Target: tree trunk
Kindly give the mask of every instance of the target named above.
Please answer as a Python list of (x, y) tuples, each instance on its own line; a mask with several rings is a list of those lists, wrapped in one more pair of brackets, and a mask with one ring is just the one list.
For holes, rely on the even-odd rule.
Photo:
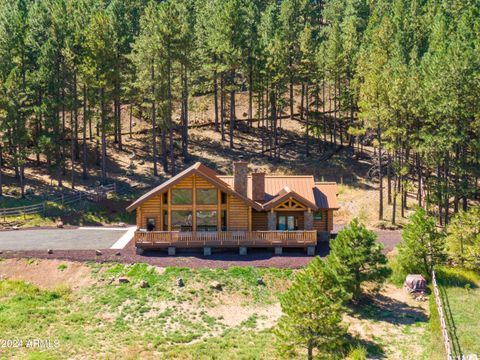
[(235, 117), (235, 74), (233, 69), (231, 72), (231, 85), (232, 87), (230, 93), (230, 119), (229, 134), (230, 148), (233, 149), (234, 147), (234, 139)]
[(250, 62), (249, 73), (249, 105), (248, 110), (249, 126), (252, 127), (253, 125), (253, 66)]
[(222, 141), (226, 141), (225, 132), (225, 102), (224, 81), (224, 77), (222, 72), (220, 82), (220, 107), (221, 137)]
[(106, 120), (104, 98), (104, 90), (103, 86), (100, 90), (100, 94), (101, 128), (101, 148), (102, 146), (101, 155), (101, 180), (104, 185), (107, 180), (107, 165), (106, 160), (107, 162), (106, 143)]
[(217, 75), (217, 71), (215, 70), (213, 74), (213, 81), (214, 101), (214, 113), (215, 121), (214, 119), (215, 127), (215, 131), (219, 132), (219, 117), (218, 110), (219, 112), (218, 105), (218, 92)]
[(88, 178), (87, 167), (87, 143), (86, 139), (87, 127), (87, 89), (85, 84), (83, 87), (83, 140), (82, 138), (83, 144), (83, 157), (82, 176), (83, 180)]
[(305, 85), (302, 81), (301, 90), (301, 95), (300, 112), (300, 119), (303, 120), (304, 118), (304, 105), (305, 89)]
[(293, 81), (293, 77), (290, 78), (289, 91), (289, 99), (290, 115), (290, 119), (293, 120), (294, 114), (294, 94)]
[(310, 154), (308, 153), (310, 152), (309, 145), (309, 126), (310, 128), (309, 119), (309, 86), (308, 81), (305, 85), (305, 121), (306, 119), (305, 128), (305, 136), (306, 154), (307, 158)]
[(382, 150), (381, 133), (381, 129), (379, 124), (377, 128), (378, 147), (378, 151), (379, 171), (379, 176), (378, 174), (379, 180), (379, 220), (383, 220), (383, 184), (382, 163)]
[(151, 71), (152, 89), (152, 144), (153, 166), (153, 174), (154, 176), (158, 176), (157, 156), (156, 133), (156, 100), (155, 77), (155, 71), (154, 66), (152, 61)]

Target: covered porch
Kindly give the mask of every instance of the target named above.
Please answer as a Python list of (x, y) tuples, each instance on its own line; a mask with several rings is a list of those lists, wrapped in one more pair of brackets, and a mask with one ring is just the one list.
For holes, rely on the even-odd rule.
[(283, 231), (194, 231), (190, 232), (182, 231), (144, 231), (140, 230), (135, 232), (134, 238), (135, 246), (142, 249), (154, 249), (174, 247), (179, 248), (197, 248), (208, 247), (223, 248), (246, 247), (313, 247), (317, 245), (317, 233), (315, 230)]

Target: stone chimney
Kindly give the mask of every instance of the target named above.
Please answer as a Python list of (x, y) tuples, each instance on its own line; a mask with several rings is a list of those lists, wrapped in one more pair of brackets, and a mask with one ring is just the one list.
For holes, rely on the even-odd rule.
[(265, 172), (255, 172), (253, 173), (252, 174), (252, 197), (254, 201), (263, 201), (265, 196)]
[(237, 161), (233, 163), (234, 181), (234, 190), (247, 198), (248, 169), (248, 162), (244, 161)]

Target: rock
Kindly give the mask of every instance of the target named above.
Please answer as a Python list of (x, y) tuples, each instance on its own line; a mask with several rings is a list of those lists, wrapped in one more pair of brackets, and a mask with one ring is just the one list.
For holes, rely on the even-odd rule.
[(183, 287), (184, 285), (183, 279), (180, 277), (178, 278), (177, 278), (176, 282), (178, 287)]
[(135, 127), (136, 126), (136, 122), (134, 120), (132, 123), (132, 127)]
[(126, 172), (127, 177), (128, 176), (132, 176), (136, 174), (135, 173), (132, 169), (128, 169)]
[(122, 222), (119, 222), (117, 225), (120, 227), (126, 227), (126, 224)]
[(101, 256), (102, 254), (103, 253), (99, 250), (95, 250), (96, 257), (97, 256)]
[(64, 228), (64, 225), (62, 221), (58, 221), (56, 224), (56, 227), (59, 228)]
[(121, 256), (121, 252), (117, 252), (116, 251), (115, 256)]
[(2, 252), (4, 251), (0, 250), (0, 255), (4, 253)]
[(14, 230), (19, 230), (19, 227), (16, 225), (15, 225), (11, 228)]
[(265, 285), (265, 283), (262, 277), (258, 277), (260, 278), (257, 278), (257, 285)]
[(25, 190), (24, 189), (26, 195), (33, 195), (34, 193), (33, 189), (30, 187), (26, 187)]
[(145, 161), (144, 160), (140, 160), (139, 163), (139, 165), (144, 165), (145, 163)]
[(121, 277), (119, 278), (118, 279), (118, 283), (121, 284), (126, 284), (130, 282), (131, 281), (127, 278), (125, 277)]
[(149, 287), (149, 283), (147, 281), (143, 280), (141, 280), (139, 284), (139, 287), (142, 288), (147, 288)]
[(53, 254), (53, 250), (52, 249), (48, 249), (47, 252), (47, 254)]
[(210, 284), (210, 288), (221, 291), (223, 287), (223, 284), (219, 283), (221, 282), (215, 281)]

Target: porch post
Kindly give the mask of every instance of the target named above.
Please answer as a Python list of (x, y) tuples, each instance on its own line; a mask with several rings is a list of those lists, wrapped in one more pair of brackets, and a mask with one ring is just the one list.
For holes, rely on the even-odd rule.
[(313, 214), (310, 208), (306, 211), (304, 213), (304, 230), (312, 230), (313, 228)]
[(273, 209), (268, 213), (267, 218), (268, 216), (268, 230), (271, 231), (276, 230), (277, 224), (277, 215)]

